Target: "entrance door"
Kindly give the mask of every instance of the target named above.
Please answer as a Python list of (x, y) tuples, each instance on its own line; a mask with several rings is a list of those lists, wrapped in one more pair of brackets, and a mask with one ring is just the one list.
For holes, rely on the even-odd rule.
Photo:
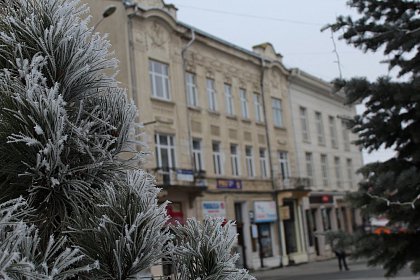
[(292, 200), (284, 200), (283, 205), (289, 208), (289, 218), (283, 221), (284, 227), (286, 246), (286, 250), (288, 255), (289, 254), (294, 253), (298, 251), (297, 244), (296, 226), (295, 215), (295, 202)]
[(234, 204), (235, 210), (235, 217), (237, 229), (238, 237), (238, 242), (237, 251), (240, 255), (240, 256), (236, 264), (237, 267), (242, 268), (247, 268), (246, 261), (246, 249), (244, 237), (244, 227), (242, 214), (242, 210), (243, 204), (241, 203), (236, 203)]

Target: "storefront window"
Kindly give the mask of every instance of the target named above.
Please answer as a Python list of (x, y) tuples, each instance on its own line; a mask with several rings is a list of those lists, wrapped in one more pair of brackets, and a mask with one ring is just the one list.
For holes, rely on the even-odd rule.
[(258, 224), (258, 232), (261, 255), (263, 258), (272, 257), (273, 255), (272, 247), (272, 243), (270, 227), (270, 223), (260, 223), (262, 224)]
[(322, 210), (321, 208), (321, 213), (322, 217), (323, 225), (325, 231), (330, 230), (331, 230), (331, 221), (330, 217), (331, 213), (331, 208), (323, 208)]
[(312, 217), (311, 210), (305, 210), (306, 219), (307, 225), (307, 230), (309, 246), (311, 247), (314, 246), (314, 240), (313, 229), (315, 228), (314, 224), (315, 224), (313, 219)]

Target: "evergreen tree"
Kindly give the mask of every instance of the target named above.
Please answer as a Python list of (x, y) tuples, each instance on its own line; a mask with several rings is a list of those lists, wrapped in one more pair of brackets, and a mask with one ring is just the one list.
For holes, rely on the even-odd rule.
[[(116, 60), (109, 55), (109, 41), (88, 26), (87, 7), (74, 0), (0, 0), (0, 278), (5, 279), (127, 279), (136, 279), (161, 259), (184, 251), (171, 243), (172, 236), (167, 226), (166, 203), (158, 204), (158, 189), (152, 176), (136, 168), (143, 155), (132, 149), (136, 143), (134, 135), (136, 108), (127, 98), (125, 90), (120, 88), (115, 78)], [(214, 223), (215, 229), (210, 235), (208, 226), (203, 238), (213, 246), (217, 242), (224, 245), (215, 251), (198, 251), (194, 254), (204, 261), (227, 260), (214, 264), (214, 279), (239, 279), (229, 277), (238, 273), (234, 268), (225, 233)], [(180, 265), (179, 261), (186, 261), (181, 256), (173, 258), (175, 265)], [(182, 278), (196, 280), (195, 275)], [(131, 154), (130, 160), (122, 160)]]
[(336, 81), (336, 85), (346, 92), (349, 103), (364, 102), (366, 110), (351, 122), (352, 129), (359, 137), (355, 144), (371, 152), (382, 147), (395, 149), (396, 155), (389, 160), (365, 165), (360, 171), (366, 179), (360, 184), (359, 191), (350, 197), (355, 206), (362, 209), (362, 213), (368, 217), (384, 214), (389, 220), (389, 226), (397, 229), (403, 225), (407, 228), (404, 233), (398, 232), (387, 235), (375, 235), (366, 233), (358, 240), (356, 256), (368, 257), (370, 265), (383, 265), (386, 270), (386, 275), (394, 275), (408, 263), (414, 273), (420, 273), (420, 205), (419, 201), (420, 187), (420, 60), (420, 5), (418, 1), (398, 0), (375, 1), (371, 0), (350, 0), (347, 5), (356, 9), (360, 16), (355, 18), (340, 16), (335, 23), (325, 27), (337, 31), (342, 31), (342, 38), (349, 44), (368, 52), (381, 52), (389, 58), (385, 63), (398, 72), (398, 78), (381, 77), (372, 83), (364, 78), (355, 78), (345, 81)]

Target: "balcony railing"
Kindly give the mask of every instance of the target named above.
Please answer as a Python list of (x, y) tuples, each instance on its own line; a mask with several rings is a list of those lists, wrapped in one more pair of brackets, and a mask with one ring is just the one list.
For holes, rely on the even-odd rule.
[(151, 170), (150, 169), (150, 173), (155, 176), (158, 187), (159, 186), (167, 187), (172, 186), (200, 186), (204, 187), (207, 186), (207, 182), (205, 178), (206, 174), (205, 170), (194, 171), (190, 174), (185, 175), (181, 172), (186, 170), (171, 168), (156, 168)]
[(278, 190), (287, 190), (291, 189), (302, 190), (309, 189), (310, 185), (310, 181), (309, 178), (303, 177), (290, 177), (283, 179), (282, 177), (278, 177), (274, 179), (275, 183), (275, 188)]

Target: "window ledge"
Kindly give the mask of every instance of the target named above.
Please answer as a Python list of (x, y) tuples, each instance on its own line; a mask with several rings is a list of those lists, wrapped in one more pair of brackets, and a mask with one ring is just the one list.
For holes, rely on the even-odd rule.
[(233, 115), (227, 115), (226, 118), (233, 120), (237, 120), (237, 116)]
[(241, 121), (245, 123), (252, 123), (252, 121), (248, 118), (244, 119), (246, 118), (242, 118)]
[(191, 106), (189, 104), (188, 109), (192, 111), (200, 112), (203, 110), (199, 107), (193, 106)]
[(217, 116), (220, 116), (220, 112), (216, 111), (213, 111), (209, 109), (207, 110), (209, 114)]
[(255, 121), (255, 124), (259, 126), (265, 126), (265, 122), (257, 121)]
[(159, 98), (153, 96), (149, 98), (153, 101), (164, 103), (169, 105), (173, 105), (174, 107), (175, 103), (174, 101), (165, 99)]
[(282, 126), (275, 126), (273, 127), (277, 130), (287, 131), (286, 127)]

